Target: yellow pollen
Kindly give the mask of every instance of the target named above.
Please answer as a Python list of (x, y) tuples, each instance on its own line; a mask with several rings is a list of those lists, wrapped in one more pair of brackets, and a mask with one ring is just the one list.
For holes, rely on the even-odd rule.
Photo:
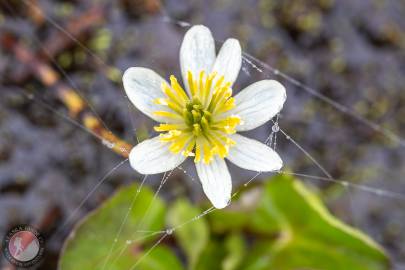
[(208, 74), (204, 71), (194, 74), (190, 71), (187, 72), (188, 93), (183, 89), (174, 76), (170, 76), (170, 85), (163, 83), (161, 87), (164, 97), (155, 99), (154, 103), (162, 106), (162, 110), (155, 111), (154, 114), (165, 119), (167, 123), (160, 124), (153, 128), (158, 132), (162, 132), (159, 139), (163, 142), (168, 143), (169, 150), (175, 154), (181, 154), (185, 156), (194, 156), (194, 161), (209, 164), (216, 155), (221, 158), (225, 158), (228, 154), (230, 148), (236, 143), (228, 136), (235, 133), (237, 125), (241, 124), (241, 119), (237, 116), (233, 115), (229, 115), (229, 111), (235, 107), (235, 103), (232, 94), (231, 83), (225, 81), (224, 76), (220, 76), (215, 72)]

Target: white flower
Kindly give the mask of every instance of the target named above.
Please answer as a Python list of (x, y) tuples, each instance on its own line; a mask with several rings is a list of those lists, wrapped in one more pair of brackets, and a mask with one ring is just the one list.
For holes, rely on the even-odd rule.
[(180, 63), (185, 91), (174, 76), (170, 76), (170, 84), (152, 70), (140, 67), (130, 67), (123, 76), (123, 83), (127, 96), (138, 109), (151, 118), (160, 123), (154, 130), (162, 133), (158, 136), (141, 142), (131, 150), (129, 157), (131, 167), (143, 174), (157, 174), (176, 168), (189, 156), (194, 157), (196, 168), (205, 193), (216, 208), (223, 208), (230, 203), (232, 186), (231, 177), (224, 159), (226, 158), (241, 168), (257, 171), (270, 171), (279, 170), (282, 166), (282, 161), (278, 154), (265, 144), (238, 134), (235, 132), (251, 130), (267, 122), (281, 110), (286, 98), (285, 88), (278, 82), (273, 80), (263, 80), (250, 85), (232, 98), (232, 86), (240, 71), (242, 60), (240, 43), (235, 39), (227, 39), (216, 57), (214, 40), (209, 29), (201, 25), (191, 27), (185, 36), (180, 51)]

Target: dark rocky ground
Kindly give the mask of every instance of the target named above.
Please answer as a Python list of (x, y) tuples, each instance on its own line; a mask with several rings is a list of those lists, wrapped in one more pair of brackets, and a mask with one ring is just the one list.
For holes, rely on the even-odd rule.
[[(103, 21), (79, 40), (108, 64), (122, 71), (131, 66), (144, 66), (156, 69), (161, 75), (179, 74), (178, 51), (183, 36), (187, 28), (179, 25), (178, 20), (208, 25), (219, 42), (231, 36), (240, 39), (244, 51), (306, 84), (333, 100), (350, 108), (360, 115), (404, 137), (405, 131), (405, 2), (393, 0), (382, 1), (365, 0), (247, 1), (237, 0), (205, 1), (167, 0), (162, 2), (137, 0), (110, 1), (105, 7), (102, 1), (30, 1), (41, 8), (47, 17), (40, 16), (22, 1), (0, 0), (0, 33), (11, 32), (34, 52), (41, 50), (42, 42), (59, 31), (49, 19), (63, 26), (93, 5), (99, 5), (103, 11)], [(53, 270), (63, 237), (69, 228), (57, 237), (53, 234), (102, 176), (123, 159), (112, 152), (86, 132), (59, 116), (69, 114), (52, 91), (31, 76), (21, 76), (25, 68), (11, 52), (0, 49), (0, 236), (13, 224), (27, 223), (41, 228), (47, 239), (47, 255), (41, 268)], [(351, 117), (344, 114), (300, 88), (266, 70), (261, 73), (245, 62), (235, 91), (263, 77), (279, 78), (287, 88), (288, 98), (280, 119), (280, 126), (337, 179), (345, 179), (351, 182), (405, 194), (405, 148)], [(64, 82), (73, 83), (101, 117), (108, 128), (131, 143), (135, 143), (134, 127), (138, 136), (144, 138), (150, 135), (153, 123), (130, 106), (125, 98), (120, 80), (111, 80), (98, 61), (78, 44), (74, 43), (53, 57), (54, 63), (47, 59), (52, 66), (60, 65), (71, 78), (62, 77)], [(323, 197), (335, 215), (369, 234), (387, 249), (397, 269), (405, 269), (405, 222), (404, 201), (368, 193), (355, 187), (347, 189), (323, 181), (310, 180), (306, 182), (321, 187)], [(120, 185), (140, 178), (126, 163), (113, 173), (80, 210), (77, 216), (81, 216), (95, 207)], [(276, 147), (290, 170), (319, 176), (323, 173), (293, 144), (279, 133)], [(167, 198), (186, 191), (196, 201), (203, 199), (200, 186), (178, 170), (163, 190)], [(231, 171), (237, 183), (245, 182), (253, 174), (231, 167)], [(271, 131), (271, 123), (250, 133), (254, 137), (264, 141)], [(160, 180), (151, 178), (148, 184), (156, 186)], [(28, 99), (26, 93), (34, 94), (35, 100)], [(187, 168), (190, 174), (194, 174), (192, 168)]]

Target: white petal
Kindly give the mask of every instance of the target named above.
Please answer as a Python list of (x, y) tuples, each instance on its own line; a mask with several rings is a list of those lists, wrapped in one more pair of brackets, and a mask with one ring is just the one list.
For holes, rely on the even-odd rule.
[(245, 137), (238, 134), (234, 134), (229, 137), (234, 140), (236, 144), (230, 148), (229, 153), (227, 157), (231, 162), (240, 167), (249, 170), (264, 172), (273, 171), (281, 169), (283, 165), (282, 161), (278, 154), (272, 149), (266, 145), (258, 141), (251, 139)]
[(123, 84), (127, 95), (130, 100), (140, 111), (154, 120), (160, 122), (166, 122), (171, 121), (163, 117), (154, 115), (153, 112), (158, 111), (168, 111), (167, 107), (153, 103), (156, 98), (164, 98), (165, 96), (161, 89), (162, 83), (167, 83), (162, 77), (152, 70), (146, 68), (138, 67), (131, 67), (124, 72), (123, 79)]
[(222, 46), (217, 56), (214, 66), (212, 70), (218, 72), (218, 75), (222, 75), (225, 77), (225, 81), (233, 84), (237, 78), (241, 67), (242, 61), (241, 47), (239, 41), (235, 39), (227, 39)]
[(226, 207), (230, 203), (232, 187), (231, 177), (225, 162), (224, 160), (216, 156), (212, 161), (208, 164), (201, 162), (196, 163), (196, 167), (198, 175), (203, 187), (204, 192), (211, 202), (213, 206), (219, 209)]
[(187, 72), (190, 71), (192, 72), (194, 76), (198, 76), (199, 72), (203, 70), (207, 73), (210, 73), (215, 60), (215, 43), (211, 33), (209, 29), (202, 25), (196, 25), (189, 29), (185, 35), (181, 46), (180, 53), (180, 63), (183, 80), (186, 90), (189, 91), (188, 83), (187, 78)]
[(238, 94), (235, 97), (235, 108), (226, 113), (226, 115), (237, 115), (241, 117), (242, 123), (236, 127), (236, 131), (243, 131), (250, 130), (262, 125), (273, 117), (281, 110), (286, 99), (286, 90), (280, 83), (274, 80), (263, 80), (252, 84), (244, 89)]
[(169, 150), (168, 145), (160, 141), (160, 139), (158, 136), (151, 139), (146, 140), (140, 143), (133, 148), (130, 153), (129, 158), (130, 163), (131, 167), (137, 171), (142, 174), (155, 174), (160, 173), (171, 170), (175, 168), (181, 164), (186, 158), (186, 157), (180, 154), (174, 154)]

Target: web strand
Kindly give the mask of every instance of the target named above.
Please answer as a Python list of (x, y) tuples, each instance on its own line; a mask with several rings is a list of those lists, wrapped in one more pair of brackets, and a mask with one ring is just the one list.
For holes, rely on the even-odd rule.
[(353, 118), (377, 132), (381, 133), (383, 135), (389, 139), (397, 143), (403, 147), (405, 146), (405, 140), (401, 137), (391, 131), (364, 117), (354, 111), (348, 107), (329, 98), (313, 88), (306, 85), (286, 74), (273, 67), (268, 64), (261, 61), (247, 53), (243, 51), (244, 60), (261, 73), (264, 73), (264, 70), (258, 67), (254, 62), (258, 64), (275, 75), (280, 77), (299, 88), (307, 92), (313, 96), (323, 101), (331, 106), (341, 113), (349, 116)]
[(48, 22), (52, 25), (57, 29), (63, 33), (69, 38), (72, 40), (90, 55), (100, 64), (106, 67), (109, 67), (100, 57), (89, 48), (81, 42), (73, 35), (59, 24), (50, 16), (48, 15), (44, 12), (36, 5), (30, 2), (30, 0), (24, 0), (20, 2), (24, 3), (27, 7), (33, 8), (36, 12), (37, 12), (43, 16), (46, 20)]
[(398, 200), (405, 201), (405, 195), (403, 194), (385, 190), (372, 187), (364, 185), (353, 183), (347, 180), (340, 180), (332, 179), (320, 176), (304, 174), (305, 173), (284, 172), (280, 171), (280, 173), (288, 175), (291, 175), (314, 180), (318, 180), (330, 182), (339, 184), (345, 187), (345, 186), (349, 186), (362, 191), (376, 195), (385, 197)]
[(117, 170), (128, 161), (128, 159), (124, 159), (117, 164), (104, 175), (91, 190), (90, 190), (79, 204), (66, 219), (66, 220), (58, 230), (58, 231), (54, 234), (57, 235), (66, 228), (66, 226), (70, 224), (71, 220), (75, 217), (78, 212), (84, 205), (96, 190)]
[[(264, 62), (258, 59), (246, 52), (242, 52), (243, 60), (260, 73), (265, 74), (265, 71), (269, 72), (284, 79), (290, 83), (303, 90), (307, 92), (311, 95), (319, 99), (328, 104), (341, 113), (349, 116), (353, 118), (367, 126), (373, 130), (381, 134), (387, 138), (397, 143), (403, 147), (405, 146), (405, 139), (391, 131), (376, 123), (362, 116), (343, 104), (337, 102), (321, 93), (315, 89), (299, 81)], [(167, 11), (163, 9), (163, 15), (164, 13), (163, 21), (171, 23), (184, 28), (188, 28), (194, 25), (190, 23), (185, 21), (178, 21), (174, 19), (169, 16)], [(222, 45), (224, 41), (214, 40)]]
[[(330, 105), (338, 111), (355, 119), (388, 138), (398, 143), (402, 146), (405, 146), (403, 138), (377, 124), (358, 114), (349, 108), (335, 101), (304, 84), (246, 53), (243, 53), (244, 57), (243, 60), (256, 70), (261, 73), (269, 72), (284, 79), (290, 83), (305, 91)], [(145, 176), (140, 184), (116, 235), (105, 260), (104, 260), (102, 269), (106, 269), (109, 264), (111, 257), (118, 251), (118, 256), (112, 261), (112, 265), (121, 256), (128, 244), (141, 239), (151, 237), (155, 235), (163, 234), (136, 262), (130, 269), (135, 269), (143, 259), (151, 253), (166, 237), (170, 235), (176, 230), (178, 230), (216, 210), (215, 208), (211, 207), (189, 220), (185, 221), (176, 227), (161, 231), (154, 231), (140, 230), (134, 231), (140, 233), (147, 233), (146, 235), (130, 240), (121, 248), (114, 250), (133, 205), (146, 180), (147, 176)], [(311, 180), (319, 180), (339, 184), (346, 188), (347, 192), (350, 192), (349, 187), (383, 197), (391, 198), (397, 200), (405, 201), (405, 195), (389, 191), (353, 183), (350, 181), (334, 179), (331, 175), (312, 155), (293, 139), (283, 130), (280, 129), (281, 133), (310, 160), (315, 166), (319, 168), (326, 177), (285, 171), (279, 171), (280, 174), (291, 175), (297, 176)], [(41, 11), (33, 4), (26, 0), (23, 0), (23, 4), (32, 6), (40, 11), (47, 21), (70, 38), (90, 55), (105, 66), (107, 66), (101, 58), (78, 40), (50, 17), (45, 14)], [(97, 138), (103, 143), (104, 139), (74, 120), (52, 108), (49, 104), (39, 101), (42, 106), (48, 110)], [(124, 160), (113, 168), (98, 182), (74, 211), (71, 216), (82, 207), (85, 202), (104, 181), (117, 169), (128, 160)], [(141, 221), (141, 226), (151, 206), (170, 174), (168, 176), (164, 175), (158, 189), (155, 193), (153, 199)], [(232, 196), (232, 199), (238, 194), (262, 173), (258, 172), (237, 190)], [(163, 17), (168, 22), (173, 23), (182, 27), (190, 27), (191, 23), (174, 20), (167, 16)], [(276, 145), (277, 132), (272, 131), (265, 143)], [(58, 67), (59, 70), (72, 85), (72, 82), (64, 70)], [(182, 171), (187, 175), (191, 177), (182, 167), (177, 168)], [(50, 59), (55, 63), (55, 61), (50, 55)], [(32, 96), (27, 96), (32, 100)], [(65, 223), (69, 221), (69, 217)]]
[(104, 270), (107, 266), (110, 258), (116, 245), (129, 216), (129, 212), (130, 213), (143, 186), (144, 185), (148, 175), (145, 175), (141, 183), (137, 189), (132, 201), (131, 200), (130, 206), (129, 206), (124, 218), (120, 225), (120, 226), (115, 236), (108, 253), (104, 261), (104, 263), (102, 269)]
[[(169, 179), (173, 172), (173, 170), (172, 170), (168, 173), (165, 172), (162, 177), (161, 181), (158, 188), (155, 192), (153, 197), (148, 206), (145, 212), (139, 222), (137, 226), (137, 230), (134, 232), (144, 232), (140, 229), (144, 226), (145, 221), (148, 217), (153, 204), (156, 200), (160, 191), (163, 187), (167, 180)], [(118, 256), (113, 260), (112, 264), (114, 264), (114, 262), (118, 260), (123, 253), (121, 251)], [(149, 232), (157, 234), (161, 232), (162, 231), (149, 231)]]

